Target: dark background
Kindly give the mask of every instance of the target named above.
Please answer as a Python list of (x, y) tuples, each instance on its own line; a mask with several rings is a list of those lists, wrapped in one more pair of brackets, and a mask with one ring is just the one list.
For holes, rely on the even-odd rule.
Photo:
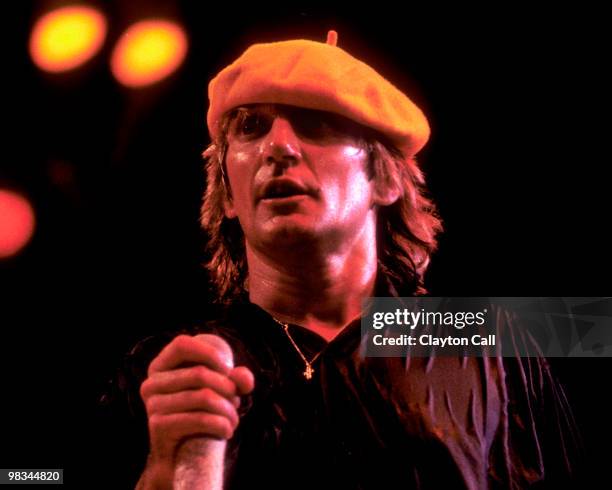
[[(447, 228), (426, 280), (432, 296), (604, 296), (610, 293), (609, 193), (606, 166), (611, 162), (602, 124), (609, 82), (603, 77), (609, 54), (604, 14), (589, 7), (556, 6), (436, 7), (427, 12), (413, 4), (380, 9), (380, 3), (340, 8), (299, 7), (280, 9), (228, 5), (226, 10), (204, 10), (199, 2), (98, 2), (110, 22), (108, 37), (102, 52), (77, 71), (61, 75), (44, 74), (31, 63), (26, 46), (33, 21), (56, 2), (26, 2), (8, 8), (2, 32), (4, 50), (3, 139), (0, 184), (22, 190), (33, 202), (39, 223), (33, 240), (19, 256), (0, 262), (1, 387), (0, 467), (66, 468), (66, 480), (74, 484), (98, 468), (94, 455), (109, 449), (94, 434), (97, 401), (125, 352), (142, 336), (200, 322), (208, 316), (206, 278), (200, 266), (205, 238), (198, 228), (199, 205), (204, 183), (200, 153), (208, 142), (205, 122), (207, 81), (252, 43), (301, 37), (324, 41), (328, 28), (339, 31), (339, 45), (368, 63), (410, 94), (430, 118), (433, 138), (419, 157)], [(182, 22), (191, 40), (187, 60), (175, 74), (158, 85), (139, 90), (123, 89), (111, 76), (107, 61), (116, 38), (134, 20), (160, 14)], [(582, 431), (592, 466), (585, 488), (606, 486), (611, 435), (608, 403), (610, 359), (553, 360), (554, 367), (566, 387)]]

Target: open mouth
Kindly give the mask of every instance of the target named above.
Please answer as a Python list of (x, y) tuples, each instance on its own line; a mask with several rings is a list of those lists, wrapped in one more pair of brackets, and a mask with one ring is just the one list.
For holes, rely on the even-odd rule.
[(278, 199), (284, 199), (301, 196), (308, 195), (309, 193), (307, 189), (295, 182), (288, 180), (270, 182), (265, 187), (261, 199), (265, 200)]

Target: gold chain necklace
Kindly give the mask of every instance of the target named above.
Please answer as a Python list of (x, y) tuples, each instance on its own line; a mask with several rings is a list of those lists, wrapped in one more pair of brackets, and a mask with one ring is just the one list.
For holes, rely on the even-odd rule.
[(311, 380), (314, 372), (312, 365), (321, 354), (323, 350), (318, 353), (309, 361), (298, 346), (289, 332), (289, 325), (286, 323), (279, 320), (272, 316), (273, 320), (277, 323), (282, 326), (285, 333), (289, 339), (295, 349), (304, 362), (305, 364), (305, 370), (303, 374), (306, 380)]

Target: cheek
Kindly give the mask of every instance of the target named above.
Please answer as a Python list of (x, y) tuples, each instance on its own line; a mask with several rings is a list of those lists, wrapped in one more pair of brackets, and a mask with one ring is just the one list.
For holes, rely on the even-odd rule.
[(345, 158), (352, 159), (359, 159), (363, 160), (365, 156), (365, 151), (361, 148), (357, 146), (353, 146), (347, 145), (342, 149), (342, 153)]
[(371, 192), (370, 184), (366, 177), (365, 172), (352, 172), (348, 179), (347, 193), (345, 197), (346, 201), (346, 207), (349, 212), (354, 212), (363, 209), (369, 209), (370, 206)]
[(244, 151), (228, 151), (226, 162), (227, 175), (229, 180), (234, 203), (234, 206), (239, 206), (249, 199), (251, 176), (249, 175), (250, 167), (249, 162), (253, 161), (249, 153)]
[(365, 157), (365, 153), (361, 148), (347, 147), (342, 152), (342, 156), (330, 170), (334, 169), (328, 176), (330, 182), (328, 195), (330, 207), (340, 215), (346, 217), (351, 214), (359, 212), (364, 209), (369, 209), (371, 200), (372, 190), (372, 185), (367, 176), (366, 169), (367, 163)]

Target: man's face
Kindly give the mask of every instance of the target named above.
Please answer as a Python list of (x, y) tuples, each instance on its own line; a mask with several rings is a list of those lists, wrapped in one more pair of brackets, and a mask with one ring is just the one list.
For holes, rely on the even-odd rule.
[(287, 106), (260, 104), (240, 108), (229, 126), (226, 164), (232, 199), (226, 206), (226, 216), (238, 218), (248, 243), (252, 247), (294, 245), (307, 241), (335, 249), (359, 237), (372, 210), (373, 181), (367, 175), (367, 156), (358, 134), (358, 126), (343, 118), (329, 113)]

